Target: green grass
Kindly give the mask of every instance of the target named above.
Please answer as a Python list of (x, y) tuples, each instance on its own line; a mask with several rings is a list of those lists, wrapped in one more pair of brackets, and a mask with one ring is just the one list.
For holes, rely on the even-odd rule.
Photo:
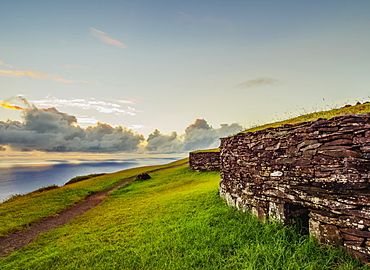
[(275, 222), (262, 223), (253, 216), (228, 207), (218, 194), (219, 172), (191, 172), (186, 165), (150, 174), (152, 179), (145, 181), (135, 181), (114, 191), (103, 203), (66, 225), (43, 235), (28, 246), (0, 261), (0, 269), (172, 269), (368, 269), (360, 263), (349, 258), (337, 249), (326, 246), (319, 247), (314, 239), (305, 235), (301, 235), (296, 227), (285, 226)]
[(188, 161), (186, 158), (172, 163), (156, 166), (149, 166), (130, 169), (93, 178), (64, 186), (50, 190), (43, 188), (38, 191), (23, 195), (17, 195), (0, 204), (0, 236), (19, 230), (27, 229), (28, 225), (41, 219), (50, 216), (63, 210), (69, 206), (84, 199), (88, 196), (108, 188), (125, 179), (141, 173), (157, 169), (181, 164)]
[(370, 113), (370, 103), (363, 103), (365, 104), (360, 104), (352, 106), (346, 106), (341, 108), (325, 111), (321, 111), (307, 114), (285, 120), (272, 123), (266, 124), (248, 129), (242, 132), (243, 133), (252, 132), (269, 128), (273, 127), (277, 127), (281, 126), (285, 124), (295, 124), (308, 121), (312, 121), (316, 120), (320, 118), (325, 118), (329, 119), (341, 115), (350, 115), (357, 114)]
[(64, 184), (67, 185), (78, 182), (93, 178), (98, 177), (106, 174), (104, 173), (101, 173), (97, 174), (91, 174), (82, 176), (78, 176), (74, 177)]

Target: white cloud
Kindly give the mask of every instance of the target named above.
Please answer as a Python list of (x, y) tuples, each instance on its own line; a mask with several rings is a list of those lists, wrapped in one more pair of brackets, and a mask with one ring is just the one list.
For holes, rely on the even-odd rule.
[(134, 104), (136, 103), (132, 100), (114, 100), (117, 102), (124, 104)]
[(94, 98), (90, 98), (84, 99), (86, 98), (74, 99), (64, 99), (48, 96), (41, 100), (35, 100), (29, 101), (39, 107), (74, 107), (83, 109), (87, 110), (88, 109), (95, 110), (102, 113), (113, 113), (117, 115), (122, 115), (126, 114), (131, 115), (135, 115), (139, 111), (131, 107), (123, 108), (120, 104), (98, 100)]
[(128, 98), (124, 98), (126, 99), (106, 99), (115, 103), (127, 104), (131, 104), (132, 105), (137, 103), (138, 102), (134, 99)]
[(78, 125), (82, 127), (85, 127), (95, 125), (99, 122), (94, 116), (90, 117), (86, 115), (82, 115), (76, 114), (75, 116), (77, 119)]
[(101, 31), (94, 28), (90, 28), (90, 30), (92, 34), (103, 42), (116, 46), (122, 48), (126, 48), (127, 46), (121, 42), (110, 37), (109, 36), (107, 33)]
[(134, 130), (141, 129), (145, 127), (146, 126), (138, 124), (134, 124), (130, 126), (127, 128)]

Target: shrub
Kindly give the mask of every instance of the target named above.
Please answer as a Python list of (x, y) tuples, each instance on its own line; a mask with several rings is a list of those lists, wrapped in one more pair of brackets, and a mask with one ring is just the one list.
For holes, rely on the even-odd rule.
[(107, 174), (105, 173), (100, 173), (98, 174), (93, 174), (82, 176), (77, 176), (71, 179), (66, 183), (64, 184), (66, 185), (74, 183), (85, 180), (100, 176)]

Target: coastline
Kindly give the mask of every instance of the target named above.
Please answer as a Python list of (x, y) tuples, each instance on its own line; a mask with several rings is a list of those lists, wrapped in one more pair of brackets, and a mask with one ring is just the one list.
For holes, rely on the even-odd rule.
[(94, 173), (111, 173), (140, 166), (157, 165), (163, 164), (183, 158), (184, 155), (135, 155), (119, 158), (110, 158), (113, 156), (108, 156), (104, 159), (82, 158), (69, 160), (65, 159), (46, 159), (42, 160), (32, 159), (21, 160), (9, 159), (0, 159), (0, 203), (15, 195), (23, 195), (34, 191), (40, 188), (52, 185), (62, 186), (72, 178), (76, 176), (86, 175)]

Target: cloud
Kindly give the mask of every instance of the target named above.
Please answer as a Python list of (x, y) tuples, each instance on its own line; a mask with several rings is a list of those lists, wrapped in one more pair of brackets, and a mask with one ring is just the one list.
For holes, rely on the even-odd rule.
[[(4, 102), (10, 105), (9, 102), (19, 102), (23, 104), (21, 108), (22, 112), (22, 121), (0, 121), (0, 150), (9, 149), (20, 151), (30, 151), (34, 150), (48, 152), (81, 152), (112, 153), (117, 152), (138, 153), (144, 151), (151, 153), (181, 153), (200, 149), (215, 148), (219, 146), (219, 138), (234, 134), (244, 129), (238, 124), (234, 123), (230, 125), (226, 124), (222, 124), (219, 128), (214, 128), (208, 124), (206, 120), (202, 119), (197, 119), (185, 129), (184, 134), (178, 135), (175, 131), (168, 135), (163, 134), (157, 129), (148, 136), (147, 140), (141, 135), (134, 132), (130, 129), (119, 126), (113, 127), (107, 124), (99, 122), (93, 126), (85, 128), (78, 126), (78, 120), (76, 116), (71, 115), (61, 112), (54, 107), (41, 109), (30, 103), (23, 96), (17, 96), (9, 99)], [(95, 119), (90, 118), (86, 121), (94, 121)], [(139, 124), (134, 128), (140, 128)]]
[(124, 104), (135, 104), (135, 101), (133, 100), (114, 100), (114, 101)]
[[(28, 102), (28, 100), (21, 95), (17, 95), (9, 98), (3, 101), (0, 106), (7, 108), (21, 110), (25, 109), (23, 108), (25, 107), (29, 109), (34, 107)], [(14, 106), (10, 105), (10, 102), (14, 103), (15, 102), (19, 105), (21, 105), (21, 107), (19, 106)], [(5, 104), (6, 106), (3, 105)]]
[(261, 86), (266, 85), (270, 85), (275, 84), (279, 82), (278, 80), (266, 77), (262, 77), (264, 78), (260, 78), (252, 80), (247, 81), (243, 83), (237, 85), (236, 87), (239, 88), (249, 88)]
[(146, 150), (153, 152), (171, 153), (178, 152), (187, 152), (201, 149), (216, 148), (219, 146), (219, 138), (234, 134), (243, 130), (243, 127), (238, 124), (234, 123), (230, 125), (226, 124), (222, 124), (220, 128), (214, 128), (208, 124), (206, 120), (202, 119), (196, 119), (194, 123), (189, 125), (185, 130), (184, 134), (179, 136), (175, 131), (170, 135), (163, 135), (157, 130), (156, 130), (148, 136)]
[(0, 60), (0, 65), (3, 65), (10, 68), (14, 68), (14, 66), (10, 65), (5, 63)]
[(78, 124), (81, 126), (87, 127), (86, 126), (96, 125), (99, 121), (100, 120), (97, 120), (94, 116), (90, 117), (86, 115), (79, 115), (77, 114), (75, 115), (78, 120)]
[(10, 105), (9, 102), (0, 102), (0, 107), (11, 109), (16, 110), (21, 110), (24, 109), (18, 106)]
[(126, 48), (127, 46), (119, 41), (112, 38), (110, 38), (108, 34), (94, 28), (90, 28), (90, 30), (92, 34), (103, 42), (116, 46), (122, 48)]
[[(96, 98), (83, 99), (85, 98), (75, 99), (62, 99), (54, 97), (48, 96), (41, 100), (32, 100), (31, 102), (37, 106), (42, 107), (75, 107), (87, 110), (88, 109), (95, 110), (102, 113), (113, 113), (117, 115), (124, 115), (126, 114), (131, 115), (135, 115), (139, 111), (131, 107), (124, 108), (119, 104), (111, 102), (107, 102), (95, 99)], [(124, 103), (120, 100), (118, 100), (119, 103)], [(132, 104), (130, 101), (126, 103)]]
[(197, 150), (201, 149), (214, 148), (218, 147), (220, 142), (219, 138), (234, 134), (243, 130), (244, 128), (238, 124), (234, 123), (230, 125), (226, 124), (221, 124), (221, 127), (216, 129), (208, 125), (207, 121), (203, 119), (196, 119), (194, 123), (190, 125), (186, 128), (182, 143), (184, 151), (190, 151)]
[(22, 77), (27, 76), (34, 79), (47, 79), (60, 82), (67, 83), (82, 82), (86, 82), (84, 81), (74, 81), (65, 79), (55, 75), (47, 74), (38, 72), (28, 71), (22, 71), (4, 70), (0, 70), (0, 76), (9, 77)]
[(181, 147), (181, 143), (179, 138), (176, 132), (174, 132), (170, 135), (163, 135), (159, 130), (155, 129), (153, 133), (152, 133), (148, 136), (146, 150), (152, 152), (172, 153), (177, 152), (182, 152)]
[(22, 122), (16, 121), (0, 121), (0, 146), (3, 147), (7, 146), (14, 150), (25, 151), (35, 150), (42, 151), (63, 152), (67, 151), (82, 152), (135, 152), (139, 149), (139, 145), (144, 141), (144, 137), (126, 128), (118, 127), (114, 128), (107, 124), (99, 123), (95, 126), (91, 126), (84, 129), (76, 125), (78, 121), (76, 117), (59, 111), (53, 107), (44, 109), (40, 109), (33, 105), (28, 108), (24, 108), (22, 112)]
[(136, 130), (137, 129), (141, 129), (145, 127), (144, 125), (138, 124), (134, 124), (128, 127), (130, 129)]

